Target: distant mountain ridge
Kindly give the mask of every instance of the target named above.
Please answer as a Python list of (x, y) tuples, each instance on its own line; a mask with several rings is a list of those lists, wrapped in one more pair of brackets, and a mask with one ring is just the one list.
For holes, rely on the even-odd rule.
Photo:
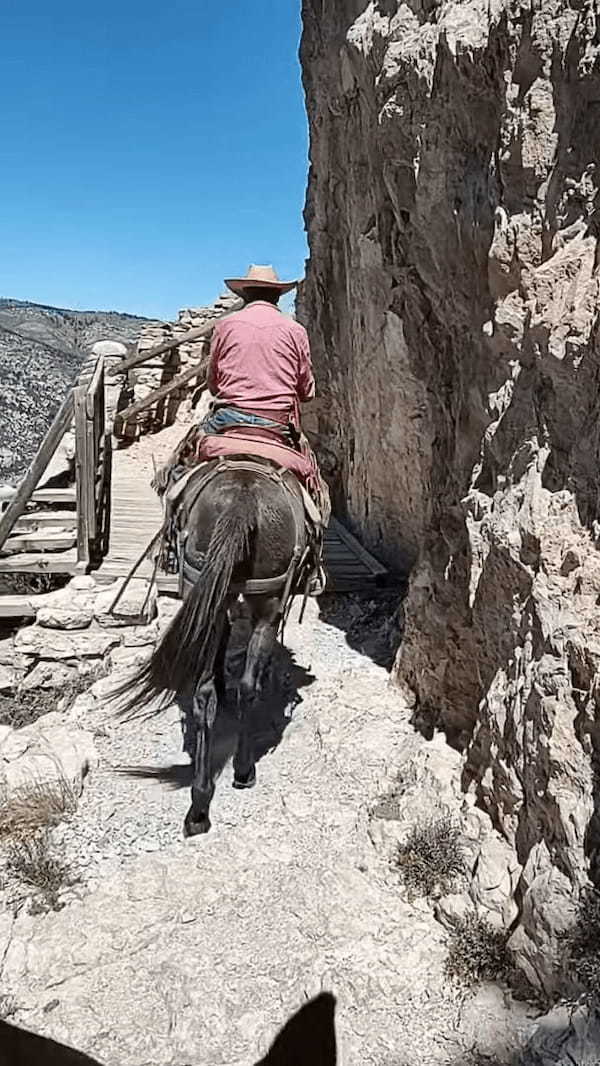
[(27, 339), (47, 344), (60, 350), (85, 354), (96, 341), (107, 339), (131, 343), (136, 340), (143, 326), (153, 320), (142, 317), (114, 311), (78, 311), (7, 298), (0, 298), (0, 325)]
[(57, 409), (94, 343), (99, 340), (116, 340), (131, 346), (135, 343), (143, 327), (153, 320), (117, 312), (76, 311), (0, 297), (0, 483), (17, 483), (27, 469)]

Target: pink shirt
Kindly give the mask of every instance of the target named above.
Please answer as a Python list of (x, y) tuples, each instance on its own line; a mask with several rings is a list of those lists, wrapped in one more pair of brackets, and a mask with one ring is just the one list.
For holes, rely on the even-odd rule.
[(262, 412), (287, 410), (291, 408), (298, 418), (299, 412), (298, 403), (312, 399), (315, 390), (308, 337), (304, 327), (267, 302), (255, 301), (217, 324), (213, 333), (207, 384), (213, 395), (243, 410)]

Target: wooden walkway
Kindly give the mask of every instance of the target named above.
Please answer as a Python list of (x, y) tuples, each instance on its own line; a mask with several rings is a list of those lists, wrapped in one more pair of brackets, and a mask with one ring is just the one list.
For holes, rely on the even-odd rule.
[[(162, 519), (161, 503), (146, 479), (133, 474), (125, 452), (116, 452), (113, 458), (112, 489), (112, 506), (109, 551), (95, 575), (98, 581), (109, 582), (128, 573), (145, 546), (150, 542), (160, 526)], [(388, 571), (333, 517), (325, 536), (324, 555), (328, 591), (347, 592), (373, 589), (385, 583)], [(157, 577), (158, 587), (163, 591), (177, 591), (177, 578), (158, 572)], [(153, 565), (146, 559), (138, 571), (138, 576), (150, 577)]]
[[(75, 493), (73, 489), (47, 489), (33, 494), (30, 510), (19, 519), (9, 541), (11, 553), (0, 557), (0, 574), (19, 573), (77, 573)], [(130, 463), (126, 449), (114, 451), (112, 462), (110, 530), (107, 553), (94, 575), (98, 581), (107, 583), (126, 575), (159, 528), (162, 520), (162, 504), (148, 483), (150, 478)], [(388, 571), (333, 517), (325, 536), (324, 555), (328, 591), (337, 592), (369, 591), (385, 583)], [(0, 595), (0, 617), (19, 613), (19, 604), (26, 606), (26, 598)], [(162, 592), (177, 592), (177, 578), (158, 572), (157, 583)], [(145, 559), (138, 572), (138, 576), (151, 577), (153, 563)], [(40, 511), (40, 504), (50, 509)]]
[[(160, 528), (163, 518), (161, 501), (151, 487), (148, 476), (137, 475), (128, 459), (127, 450), (115, 451), (113, 458), (110, 533), (108, 552), (95, 576), (98, 581), (107, 583), (126, 575)], [(157, 574), (158, 587), (164, 591), (176, 591), (178, 581), (173, 576)], [(139, 577), (150, 577), (153, 569), (152, 562), (146, 559), (135, 575)]]

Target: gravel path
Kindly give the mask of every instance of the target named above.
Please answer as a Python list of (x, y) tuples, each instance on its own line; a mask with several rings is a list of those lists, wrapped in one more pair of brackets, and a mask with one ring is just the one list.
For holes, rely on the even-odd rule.
[[(325, 989), (337, 997), (336, 1024), (342, 1066), (459, 1065), (468, 1062), (460, 1050), (472, 1037), (478, 1010), (491, 1026), (507, 1024), (496, 999), (464, 1008), (461, 995), (444, 980), (445, 934), (426, 904), (406, 902), (383, 835), (372, 834), (370, 810), (394, 779), (402, 760), (429, 758), (384, 670), (348, 644), (343, 630), (320, 620), (313, 602), (303, 627), (291, 622), (285, 641), (293, 656), (279, 664), (289, 681), (264, 712), (259, 727), (263, 750), (256, 790), (233, 791), (228, 758), (236, 729), (234, 713), (223, 715), (217, 755), (224, 764), (212, 809), (213, 829), (208, 836), (184, 842), (180, 834), (188, 800), (188, 781), (178, 707), (145, 720), (119, 724), (105, 714), (100, 699), (80, 698), (78, 716), (94, 729), (101, 765), (90, 775), (78, 811), (56, 836), (64, 855), (82, 876), (61, 911), (45, 914), (0, 915), (1, 992), (16, 999), (15, 1022), (70, 1044), (111, 1066), (250, 1066), (266, 1051), (279, 1029), (308, 998)], [(444, 755), (432, 745), (433, 758)]]

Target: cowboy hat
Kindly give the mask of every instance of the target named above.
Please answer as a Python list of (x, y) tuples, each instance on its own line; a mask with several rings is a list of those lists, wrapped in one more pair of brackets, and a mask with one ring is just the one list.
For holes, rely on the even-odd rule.
[(243, 295), (244, 290), (251, 288), (265, 288), (278, 291), (283, 294), (288, 292), (297, 286), (298, 281), (282, 282), (271, 265), (251, 265), (246, 276), (242, 278), (225, 279), (225, 283), (230, 290), (239, 295)]

